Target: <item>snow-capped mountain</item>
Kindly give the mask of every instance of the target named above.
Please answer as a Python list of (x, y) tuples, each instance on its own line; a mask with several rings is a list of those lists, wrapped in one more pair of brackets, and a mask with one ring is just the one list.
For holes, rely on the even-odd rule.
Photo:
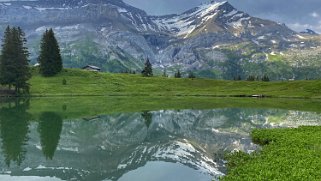
[(204, 33), (215, 33), (228, 32), (237, 37), (242, 37), (247, 35), (257, 36), (267, 32), (263, 32), (265, 31), (280, 30), (279, 33), (285, 36), (289, 36), (295, 33), (283, 25), (278, 24), (273, 22), (252, 17), (249, 15), (236, 9), (230, 4), (227, 2), (221, 2), (217, 3), (213, 1), (213, 2), (206, 4), (200, 6), (185, 12), (179, 15), (175, 15), (167, 17), (155, 17), (154, 21), (158, 22), (163, 29), (173, 33), (178, 36), (182, 36), (186, 38), (193, 35)]
[[(249, 63), (265, 61), (269, 59), (269, 55), (278, 52), (282, 53), (293, 48), (317, 47), (319, 44), (289, 29), (286, 25), (253, 17), (246, 13), (237, 10), (229, 2), (211, 2), (204, 4), (178, 15), (158, 16), (150, 16), (143, 11), (127, 4), (120, 0), (36, 0), (34, 1), (9, 1), (0, 3), (0, 33), (8, 25), (19, 25), (25, 30), (29, 41), (32, 63), (35, 63), (39, 48), (40, 37), (46, 28), (53, 28), (58, 38), (64, 58), (65, 67), (81, 67), (88, 64), (99, 66), (106, 71), (120, 72), (128, 69), (140, 71), (147, 56), (151, 60), (154, 68), (161, 70), (166, 68), (169, 74), (179, 68), (184, 72), (192, 70), (201, 76), (209, 76), (219, 78), (232, 78), (237, 71), (235, 67), (230, 70), (224, 65), (236, 60), (244, 75), (251, 74), (267, 74), (276, 72), (265, 68), (260, 72), (255, 72), (246, 68)], [(281, 75), (272, 75), (269, 77), (277, 79)]]

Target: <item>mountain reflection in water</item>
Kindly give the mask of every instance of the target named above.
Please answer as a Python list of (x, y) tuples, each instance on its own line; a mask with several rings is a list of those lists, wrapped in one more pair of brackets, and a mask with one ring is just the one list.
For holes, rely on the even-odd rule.
[[(72, 119), (64, 119), (60, 113), (49, 110), (45, 110), (38, 114), (29, 113), (29, 100), (11, 102), (0, 108), (1, 144), (2, 153), (0, 157), (1, 172), (0, 179), (11, 178), (28, 178), (37, 177), (52, 180), (141, 180), (143, 176), (149, 180), (209, 180), (220, 177), (226, 172), (223, 157), (224, 153), (236, 150), (242, 150), (248, 152), (254, 151), (258, 147), (251, 142), (249, 134), (254, 128), (266, 128), (296, 126), (303, 124), (314, 125), (320, 125), (320, 115), (316, 113), (273, 109), (257, 109), (225, 108), (209, 110), (175, 110), (145, 111), (133, 113), (121, 113), (106, 115), (98, 115)], [(63, 105), (62, 110), (68, 112), (68, 108)]]

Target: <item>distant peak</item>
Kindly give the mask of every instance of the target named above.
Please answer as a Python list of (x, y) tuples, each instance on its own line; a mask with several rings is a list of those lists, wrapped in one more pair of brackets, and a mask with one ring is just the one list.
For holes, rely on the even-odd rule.
[(207, 9), (212, 11), (217, 10), (225, 10), (230, 11), (236, 9), (227, 1), (210, 1), (210, 2), (203, 4), (198, 7), (201, 9)]
[(206, 4), (218, 4), (216, 3), (223, 4), (228, 3), (228, 1), (219, 1), (213, 0), (211, 1), (210, 1)]
[(216, 1), (214, 0), (209, 2), (206, 4), (212, 5), (216, 5), (217, 7), (226, 6), (233, 6), (227, 1)]
[(316, 35), (317, 35), (319, 34), (314, 31), (310, 29), (305, 29), (307, 30), (300, 32), (303, 34)]
[(227, 1), (224, 1), (220, 6), (221, 9), (228, 9), (226, 10), (236, 9), (234, 6)]

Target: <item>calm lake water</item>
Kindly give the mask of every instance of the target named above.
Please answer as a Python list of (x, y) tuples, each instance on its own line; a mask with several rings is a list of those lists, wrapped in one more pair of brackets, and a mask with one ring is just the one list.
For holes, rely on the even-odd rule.
[[(41, 101), (21, 101), (0, 103), (0, 142), (1, 146), (0, 165), (0, 180), (31, 180), (35, 181), (42, 180), (52, 181), (67, 180), (83, 180), (94, 181), (98, 180), (113, 181), (140, 181), (144, 180), (155, 181), (210, 181), (224, 175), (226, 170), (223, 158), (224, 153), (239, 150), (251, 152), (259, 148), (250, 141), (249, 133), (256, 128), (296, 127), (300, 125), (321, 125), (321, 113), (271, 108), (244, 108), (231, 106), (212, 109), (204, 109), (162, 110), (131, 112), (114, 111), (110, 113), (97, 113), (102, 106), (97, 104), (97, 109), (90, 104), (86, 110), (86, 105), (74, 105), (71, 109), (69, 104), (57, 104), (57, 106), (49, 100)], [(67, 101), (62, 99), (59, 103)], [(76, 111), (79, 106), (80, 113)], [(114, 105), (113, 110), (117, 110)]]

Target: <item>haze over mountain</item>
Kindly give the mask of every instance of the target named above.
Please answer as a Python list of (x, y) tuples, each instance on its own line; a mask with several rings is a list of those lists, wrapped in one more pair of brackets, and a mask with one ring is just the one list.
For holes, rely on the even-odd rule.
[[(288, 28), (285, 24), (281, 24), (271, 21), (253, 17), (246, 13), (238, 10), (227, 2), (212, 2), (204, 4), (178, 15), (158, 16), (151, 16), (141, 10), (127, 4), (120, 0), (41, 0), (37, 1), (13, 1), (0, 3), (0, 24), (1, 34), (7, 25), (19, 25), (26, 31), (31, 53), (32, 64), (36, 62), (41, 34), (48, 28), (53, 28), (56, 33), (61, 46), (65, 67), (80, 67), (90, 64), (102, 67), (106, 71), (119, 72), (127, 70), (140, 71), (147, 56), (151, 61), (157, 73), (166, 68), (170, 74), (180, 68), (183, 72), (194, 71), (199, 76), (232, 79), (238, 76), (246, 77), (250, 75), (260, 76), (267, 74), (273, 79), (288, 79), (293, 78), (298, 79), (319, 77), (317, 71), (319, 67), (319, 61), (309, 61), (308, 65), (303, 61), (299, 64), (293, 57), (297, 51), (307, 51), (312, 48), (316, 50), (320, 43), (317, 35), (305, 34), (300, 34)], [(311, 75), (306, 74), (312, 71)]]

